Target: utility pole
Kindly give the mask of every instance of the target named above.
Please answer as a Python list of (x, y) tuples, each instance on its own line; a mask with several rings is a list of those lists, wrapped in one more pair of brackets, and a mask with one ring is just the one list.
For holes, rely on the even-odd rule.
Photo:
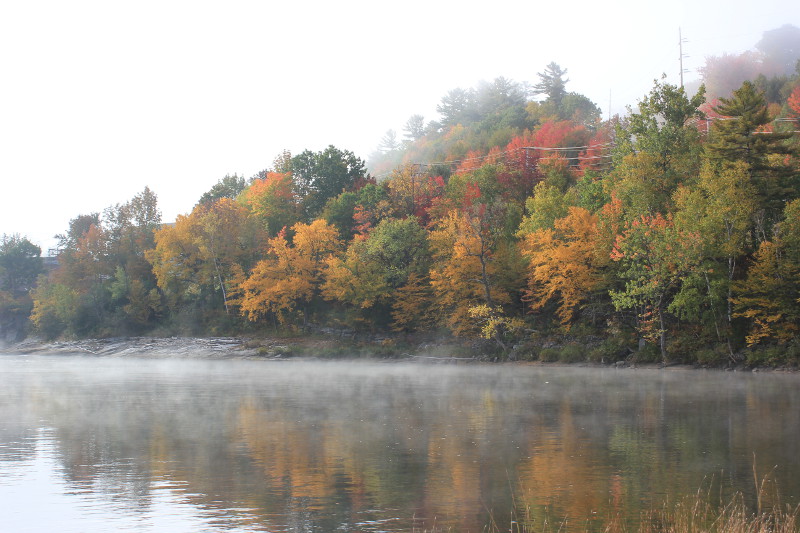
[(683, 65), (683, 57), (690, 57), (684, 54), (682, 50), (682, 46), (686, 39), (682, 38), (681, 29), (679, 26), (679, 57), (680, 79), (680, 87), (683, 88), (684, 86), (684, 80), (683, 76), (685, 71)]

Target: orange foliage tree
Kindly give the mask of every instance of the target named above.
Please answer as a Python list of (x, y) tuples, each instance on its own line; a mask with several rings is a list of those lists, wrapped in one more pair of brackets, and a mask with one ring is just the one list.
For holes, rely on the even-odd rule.
[(250, 186), (243, 191), (242, 198), (243, 203), (249, 208), (252, 215), (263, 221), (267, 230), (271, 236), (275, 235), (284, 227), (292, 224), (298, 220), (298, 210), (297, 199), (294, 193), (291, 173), (268, 172), (264, 178), (255, 180)]
[(788, 99), (787, 103), (792, 116), (796, 117), (800, 117), (800, 85), (797, 85), (793, 90), (791, 94)]
[(308, 323), (308, 317), (311, 306), (319, 301), (321, 294), (321, 286), (324, 280), (323, 274), (330, 256), (340, 251), (341, 245), (337, 229), (320, 218), (308, 224), (297, 223), (290, 228), (294, 238), (290, 241), (285, 230), (280, 231), (277, 236), (269, 240), (267, 257), (257, 263), (250, 276), (240, 284), (240, 289), (242, 293), (241, 312), (253, 321), (271, 314), (279, 321), (284, 324), (291, 322), (299, 311), (302, 316), (303, 326)]

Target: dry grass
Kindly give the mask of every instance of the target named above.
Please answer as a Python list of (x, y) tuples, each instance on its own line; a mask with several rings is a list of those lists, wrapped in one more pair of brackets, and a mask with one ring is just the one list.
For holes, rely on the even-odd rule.
[(700, 497), (685, 500), (670, 508), (650, 513), (642, 522), (638, 530), (641, 533), (669, 532), (680, 533), (794, 533), (798, 532), (798, 508), (774, 508), (767, 511), (753, 512), (747, 508), (740, 494), (726, 505), (719, 507), (712, 506)]
[[(513, 517), (509, 525), (501, 527), (494, 519), (482, 530), (486, 533), (563, 533), (577, 531), (601, 531), (605, 533), (800, 533), (800, 506), (793, 508), (776, 506), (768, 510), (752, 511), (745, 503), (742, 494), (737, 494), (726, 505), (713, 505), (708, 502), (708, 494), (699, 493), (673, 504), (665, 504), (661, 509), (649, 511), (642, 516), (637, 526), (631, 526), (620, 518), (611, 519), (602, 525), (594, 523), (591, 528), (587, 525), (565, 519), (557, 520), (542, 519), (537, 523), (524, 511), (522, 516)], [(450, 528), (440, 528), (435, 525), (430, 529), (415, 529), (413, 533), (438, 533), (454, 531)]]

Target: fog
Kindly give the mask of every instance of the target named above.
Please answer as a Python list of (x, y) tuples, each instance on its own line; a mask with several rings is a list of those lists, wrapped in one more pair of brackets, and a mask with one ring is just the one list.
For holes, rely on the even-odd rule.
[(46, 0), (42, 2), (6, 2), (0, 9), (0, 70), (5, 81), (0, 88), (0, 134), (3, 192), (0, 196), (0, 233), (22, 233), (47, 250), (72, 218), (124, 202), (148, 186), (158, 194), (165, 222), (189, 211), (202, 193), (228, 173), (249, 177), (269, 166), (280, 151), (322, 150), (330, 143), (366, 159), (389, 128), (401, 133), (406, 119), (417, 113), (433, 121), (440, 98), (456, 87), (468, 88), (497, 77), (536, 83), (536, 73), (553, 60), (569, 70), (569, 90), (586, 95), (607, 113), (622, 113), (650, 90), (653, 80), (665, 73), (672, 84), (679, 80), (678, 31), (682, 28), (687, 83), (696, 79), (706, 57), (752, 49), (766, 31), (788, 23), (800, 27), (800, 15), (787, 0), (766, 0), (755, 6), (736, 1), (648, 3), (636, 2), (573, 2), (566, 11), (562, 3), (500, 1), (478, 8), (458, 2), (407, 2), (386, 8), (354, 0), (342, 2), (233, 2), (226, 5), (141, 1), (136, 6), (83, 0), (67, 3)]
[[(435, 515), (440, 526), (478, 530), (489, 522), (488, 510), (508, 517), (515, 498), (534, 508), (579, 518), (600, 510), (632, 517), (665, 498), (694, 492), (711, 478), (722, 493), (742, 490), (751, 499), (753, 453), (760, 472), (771, 472), (787, 501), (800, 500), (795, 442), (800, 434), (800, 393), (795, 376), (699, 372), (361, 362), (148, 360), (129, 358), (6, 356), (0, 361), (0, 498), (27, 492), (31, 502), (46, 492), (49, 511), (68, 505), (79, 510), (59, 530), (80, 531), (91, 517), (106, 516), (118, 530), (158, 529), (170, 520), (173, 530), (299, 530), (407, 531), (413, 527), (430, 527)], [(32, 531), (43, 529), (29, 507), (0, 520), (0, 528), (15, 530), (28, 519)]]

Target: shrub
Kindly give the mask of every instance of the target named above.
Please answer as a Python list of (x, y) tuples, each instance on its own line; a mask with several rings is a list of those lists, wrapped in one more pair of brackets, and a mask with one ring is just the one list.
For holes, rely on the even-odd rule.
[(575, 344), (567, 344), (561, 348), (558, 358), (560, 362), (567, 363), (575, 363), (584, 361), (586, 358), (586, 351), (585, 347)]
[(543, 348), (539, 353), (539, 360), (542, 362), (555, 362), (559, 360), (560, 352), (558, 348), (551, 347), (549, 348)]
[(646, 344), (634, 353), (632, 360), (636, 363), (652, 363), (661, 361), (661, 355), (659, 347), (655, 344)]
[(788, 364), (793, 365), (797, 365), (800, 361), (800, 348), (796, 342), (783, 345), (774, 345), (762, 347), (755, 347), (746, 351), (746, 363), (750, 366), (764, 366), (775, 367)]
[(727, 349), (723, 346), (718, 345), (710, 348), (703, 348), (695, 350), (693, 354), (694, 360), (698, 363), (704, 365), (710, 365), (714, 366), (723, 364), (727, 360), (728, 356)]
[(617, 361), (625, 359), (630, 352), (627, 341), (617, 336), (613, 336), (604, 340), (597, 346), (588, 351), (587, 358), (590, 362), (604, 363), (613, 363)]

